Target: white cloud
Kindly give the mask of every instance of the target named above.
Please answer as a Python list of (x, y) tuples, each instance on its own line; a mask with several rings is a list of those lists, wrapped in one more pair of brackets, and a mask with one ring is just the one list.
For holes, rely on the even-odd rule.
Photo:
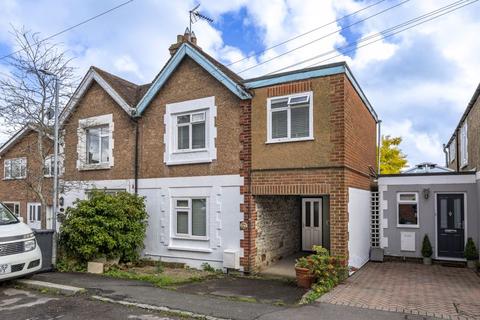
[[(480, 7), (478, 3), (357, 51), (353, 57), (341, 57), (331, 61), (346, 60), (351, 66), (356, 77), (383, 121), (386, 131), (395, 136), (404, 136), (403, 146), (412, 164), (428, 160), (443, 164), (442, 143), (447, 141), (478, 82), (480, 42), (476, 41), (480, 24), (478, 17)], [(194, 0), (176, 1), (136, 1), (57, 38), (76, 58), (74, 62), (81, 76), (91, 64), (120, 75), (131, 81), (140, 83), (149, 82), (159, 71), (169, 57), (168, 48), (188, 24), (188, 12), (195, 4)], [(218, 21), (226, 12), (238, 12), (243, 8), (248, 14), (243, 20), (243, 25), (253, 28), (265, 47), (271, 46), (334, 20), (346, 14), (372, 4), (373, 0), (358, 1), (354, 0), (304, 0), (239, 0), (227, 1), (203, 0), (200, 10)], [(46, 0), (31, 2), (26, 7), (21, 0), (5, 0), (0, 2), (0, 43), (13, 44), (9, 31), (11, 23), (18, 27), (23, 25), (46, 36), (118, 4), (115, 0), (104, 1), (88, 0), (77, 2), (65, 2), (58, 0)], [(345, 37), (337, 33), (272, 61), (267, 60), (340, 29), (339, 23), (335, 23), (232, 66), (236, 72), (265, 61), (261, 66), (240, 75), (244, 77), (258, 76), (325, 52), (347, 43)], [(412, 1), (351, 28), (351, 32), (365, 37), (450, 3), (450, 0)], [(225, 62), (239, 61), (249, 53), (222, 41), (222, 31), (203, 21), (193, 25), (199, 44), (205, 51)], [(356, 19), (364, 18), (395, 3), (385, 2), (360, 13)]]

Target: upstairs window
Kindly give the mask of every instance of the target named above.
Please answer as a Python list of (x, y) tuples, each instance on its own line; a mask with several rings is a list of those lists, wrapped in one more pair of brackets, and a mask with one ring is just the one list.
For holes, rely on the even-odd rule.
[(97, 127), (87, 128), (86, 130), (87, 164), (98, 164), (109, 163), (109, 155), (110, 151), (109, 142), (109, 125), (103, 125)]
[(398, 209), (398, 227), (418, 227), (419, 223), (418, 222), (418, 193), (398, 193), (397, 197)]
[(306, 140), (313, 139), (313, 127), (312, 95), (310, 91), (309, 93), (296, 94), (294, 95), (281, 97), (269, 98), (267, 102), (268, 114), (268, 137), (267, 142), (280, 142)]
[[(216, 159), (216, 148), (215, 144), (217, 136), (215, 96), (167, 104), (164, 118), (165, 128), (164, 143), (165, 141), (164, 162), (168, 165), (177, 165), (203, 163), (209, 163)], [(228, 119), (222, 119), (221, 122), (228, 123)], [(219, 138), (224, 140), (224, 137)]]
[(197, 113), (182, 114), (176, 116), (176, 133), (177, 141), (176, 145), (178, 151), (189, 151), (199, 149), (206, 149), (206, 112), (195, 112)]
[(26, 158), (16, 158), (14, 159), (6, 159), (4, 162), (4, 178), (7, 179), (22, 179), (26, 178), (27, 160)]
[(113, 147), (114, 149), (114, 131), (113, 114), (107, 114), (94, 117), (82, 119), (79, 119), (77, 152), (78, 156), (77, 161), (77, 169), (82, 170), (109, 169), (114, 166)]
[(460, 163), (462, 167), (466, 166), (468, 163), (468, 127), (466, 121), (460, 129)]
[(456, 139), (454, 139), (451, 143), (448, 148), (449, 157), (449, 161), (452, 162), (455, 160), (456, 156)]
[[(44, 164), (44, 176), (47, 177), (53, 177), (54, 175), (55, 170), (54, 165), (55, 161), (54, 160), (54, 155), (49, 155), (51, 156), (46, 157)], [(58, 168), (60, 174), (60, 158), (58, 161)]]

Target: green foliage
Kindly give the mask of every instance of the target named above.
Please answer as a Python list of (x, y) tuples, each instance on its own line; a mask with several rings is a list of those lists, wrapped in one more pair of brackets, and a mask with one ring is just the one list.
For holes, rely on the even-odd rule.
[(66, 256), (63, 254), (64, 255), (59, 255), (55, 265), (56, 270), (60, 272), (86, 272), (87, 270), (87, 266), (86, 262), (80, 262), (75, 259), (70, 258)]
[(216, 271), (214, 267), (212, 267), (209, 263), (205, 262), (201, 265), (203, 271), (210, 272), (214, 272)]
[(466, 244), (465, 249), (464, 255), (467, 260), (477, 260), (478, 258), (478, 252), (475, 244), (472, 238), (470, 237), (469, 237)]
[(315, 253), (306, 257), (303, 257), (297, 260), (296, 266), (309, 269), (315, 276), (316, 281), (311, 290), (304, 298), (302, 302), (307, 303), (313, 302), (325, 293), (329, 291), (339, 283), (345, 280), (348, 276), (348, 270), (346, 258), (339, 256), (330, 256), (328, 250), (320, 246), (314, 246), (313, 249)]
[(382, 137), (380, 151), (380, 170), (381, 174), (395, 174), (400, 173), (400, 170), (406, 167), (407, 163), (406, 156), (399, 147), (402, 141), (402, 137), (391, 137), (389, 135)]
[(428, 235), (425, 235), (423, 239), (422, 248), (421, 252), (423, 257), (428, 258), (432, 256), (433, 252), (432, 248)]
[(143, 197), (123, 192), (113, 195), (98, 191), (92, 191), (89, 200), (77, 200), (72, 208), (67, 208), (66, 217), (60, 229), (60, 246), (67, 256), (83, 262), (104, 257), (109, 258), (119, 258), (125, 262), (138, 260), (139, 251), (143, 246), (147, 221), (147, 215)]

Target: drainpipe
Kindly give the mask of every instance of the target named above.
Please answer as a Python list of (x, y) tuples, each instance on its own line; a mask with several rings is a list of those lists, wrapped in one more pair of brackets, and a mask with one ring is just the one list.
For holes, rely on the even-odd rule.
[(135, 126), (135, 137), (134, 158), (134, 190), (136, 195), (138, 195), (138, 186), (139, 166), (139, 130), (138, 117), (134, 117), (133, 119)]
[(455, 149), (456, 156), (455, 154), (456, 162), (456, 171), (459, 172), (460, 172), (460, 154), (458, 136), (459, 138), (458, 132), (459, 134), (459, 129), (457, 129), (455, 133), (455, 139), (456, 151)]
[(449, 165), (448, 160), (449, 159), (448, 154), (446, 144), (443, 144), (443, 151), (445, 155), (445, 167), (449, 168), (448, 167), (448, 163)]
[(381, 161), (381, 157), (380, 153), (381, 147), (381, 126), (382, 120), (378, 120), (377, 123), (377, 129), (378, 133), (377, 138), (377, 171), (379, 176), (381, 173), (380, 167)]

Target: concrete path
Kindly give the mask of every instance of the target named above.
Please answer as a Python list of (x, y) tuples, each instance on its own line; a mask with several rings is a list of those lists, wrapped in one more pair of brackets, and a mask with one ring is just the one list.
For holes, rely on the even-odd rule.
[(116, 279), (103, 276), (81, 273), (44, 273), (33, 276), (31, 279), (85, 288), (91, 293), (117, 301), (124, 301), (155, 306), (166, 307), (173, 310), (187, 311), (208, 316), (226, 319), (231, 319), (246, 320), (255, 319), (265, 314), (284, 310), (287, 308), (273, 305), (228, 300), (199, 295), (177, 292), (173, 290), (162, 289), (145, 282)]
[(294, 279), (296, 278), (295, 267), (296, 260), (301, 257), (305, 256), (312, 253), (302, 252), (298, 252), (294, 254), (277, 261), (263, 270), (262, 269), (261, 274), (269, 276), (288, 277), (286, 278)]
[[(169, 311), (164, 308), (192, 312), (196, 316), (204, 315), (212, 318), (209, 319), (260, 320), (297, 319), (307, 320), (311, 319), (322, 320), (403, 320), (420, 320), (433, 319), (429, 317), (417, 317), (400, 313), (388, 312), (322, 303), (316, 303), (311, 305), (290, 307), (282, 307), (259, 303), (252, 303), (192, 294), (170, 290), (160, 289), (148, 283), (136, 281), (115, 279), (102, 276), (79, 273), (46, 273), (33, 276), (35, 280), (45, 281), (74, 286), (81, 286), (87, 289), (89, 294), (105, 301), (107, 305), (134, 308), (130, 313), (139, 314), (138, 307), (153, 310)], [(149, 318), (147, 314), (144, 318), (139, 319), (153, 320), (158, 318)], [(187, 315), (186, 319), (190, 319), (194, 316)], [(93, 305), (90, 313), (94, 310)], [(99, 312), (103, 312), (100, 307)]]
[(395, 262), (387, 262), (385, 263), (369, 263), (332, 291), (321, 297), (319, 301), (338, 305), (405, 313), (415, 315), (426, 315), (446, 319), (480, 319), (480, 279), (471, 269), (433, 265), (429, 266), (420, 264)]
[(123, 306), (96, 301), (89, 299), (86, 295), (66, 296), (43, 293), (33, 290), (17, 289), (5, 284), (0, 284), (0, 319), (31, 320), (52, 320), (56, 319), (67, 320), (89, 319), (90, 320), (189, 320), (194, 318), (188, 317), (178, 317), (165, 313)]

